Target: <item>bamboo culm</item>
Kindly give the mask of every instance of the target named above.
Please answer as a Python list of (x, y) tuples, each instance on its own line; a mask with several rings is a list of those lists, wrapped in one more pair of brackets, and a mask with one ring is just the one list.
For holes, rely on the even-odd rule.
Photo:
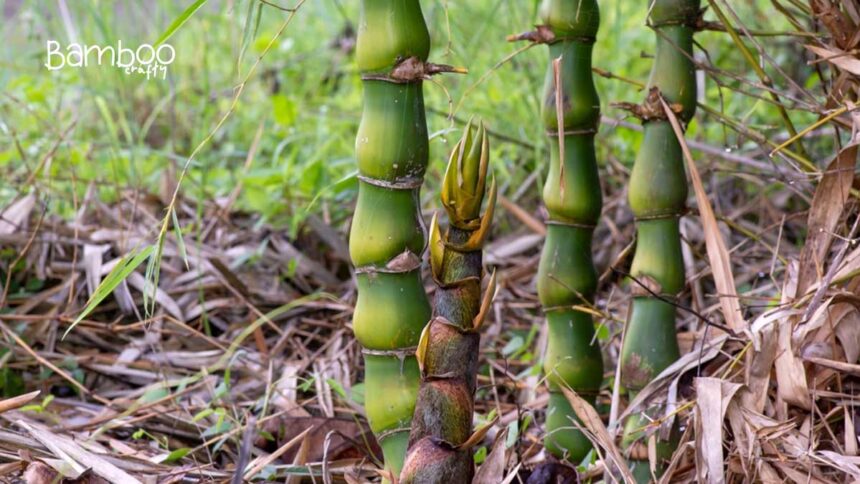
[[(478, 331), (490, 306), (495, 287), (495, 276), (492, 277), (482, 298), (482, 248), (492, 220), (496, 193), (496, 183), (491, 181), (487, 195), (487, 173), (489, 161), (489, 139), (481, 122), (474, 131), (470, 122), (451, 156), (442, 186), (442, 202), (448, 215), (449, 227), (443, 234), (434, 216), (430, 231), (430, 259), (433, 278), (438, 287), (434, 301), (435, 315), (421, 335), (416, 354), (421, 374), (421, 382), (414, 415), (406, 460), (400, 478), (401, 483), (469, 484), (474, 472), (472, 452), (467, 443), (471, 435), (480, 339)], [(485, 198), (488, 203), (483, 214), (480, 209)]]
[(548, 213), (547, 234), (540, 261), (537, 279), (538, 294), (546, 316), (548, 340), (544, 363), (544, 370), (550, 393), (547, 411), (544, 445), (555, 456), (577, 464), (589, 451), (592, 444), (575, 426), (576, 416), (562, 392), (563, 386), (572, 389), (593, 404), (603, 379), (603, 363), (600, 348), (594, 337), (594, 323), (590, 314), (581, 309), (592, 305), (597, 283), (591, 252), (593, 232), (601, 213), (602, 199), (593, 139), (600, 119), (600, 101), (596, 91), (591, 71), (592, 49), (599, 25), (599, 12), (596, 0), (544, 0), (541, 9), (542, 25), (534, 32), (518, 37), (548, 44), (549, 60), (543, 94), (542, 121), (549, 138), (550, 166), (543, 192), (543, 199)]
[(356, 57), (364, 88), (364, 105), (356, 142), (356, 155), (359, 173), (359, 192), (350, 234), (350, 254), (356, 273), (358, 295), (353, 320), (354, 333), (364, 349), (365, 371), (365, 409), (370, 426), (382, 448), (386, 471), (393, 476), (399, 475), (405, 455), (419, 381), (419, 369), (414, 353), (422, 331), (432, 314), (421, 278), (420, 262), (426, 243), (418, 196), (428, 161), (428, 143), (421, 75), (396, 76), (395, 71), (405, 65), (424, 65), (430, 50), (429, 35), (418, 0), (361, 0)]
[[(658, 114), (644, 119), (644, 138), (632, 170), (628, 195), (630, 206), (637, 221), (637, 243), (630, 273), (633, 299), (621, 354), (621, 382), (632, 397), (679, 357), (675, 320), (676, 313), (674, 303), (685, 285), (679, 226), (680, 217), (684, 214), (688, 190), (681, 147), (660, 102), (661, 97), (670, 105), (678, 119), (685, 124), (691, 120), (696, 108), (696, 79), (692, 53), (693, 35), (700, 12), (700, 0), (649, 0), (648, 24), (656, 33), (656, 53), (648, 84), (648, 95), (642, 111)], [(666, 412), (661, 405), (656, 405), (626, 420), (622, 444), (627, 449), (636, 444), (646, 448), (646, 426)], [(658, 474), (674, 450), (675, 428), (658, 433), (657, 444)], [(648, 461), (631, 460), (632, 471), (639, 482), (648, 482), (653, 478)]]

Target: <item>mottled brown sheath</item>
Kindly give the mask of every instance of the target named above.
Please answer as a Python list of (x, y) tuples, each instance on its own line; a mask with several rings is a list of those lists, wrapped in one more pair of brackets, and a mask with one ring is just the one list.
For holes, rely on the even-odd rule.
[(483, 243), (492, 215), (492, 208), (495, 197), (495, 183), (490, 188), (490, 199), (486, 213), (480, 214), (481, 203), (484, 197), (488, 157), (488, 141), (483, 125), (479, 125), (475, 135), (469, 125), (463, 138), (454, 150), (444, 182), (442, 199), (452, 225), (445, 235), (441, 234), (435, 219), (431, 229), (431, 266), (438, 289), (435, 295), (435, 315), (422, 335), (417, 354), (422, 378), (415, 409), (406, 460), (401, 476), (401, 483), (469, 483), (474, 473), (472, 453), (466, 444), (471, 434), (480, 339), (478, 331), (494, 288), (491, 280), (485, 297), (481, 293)]

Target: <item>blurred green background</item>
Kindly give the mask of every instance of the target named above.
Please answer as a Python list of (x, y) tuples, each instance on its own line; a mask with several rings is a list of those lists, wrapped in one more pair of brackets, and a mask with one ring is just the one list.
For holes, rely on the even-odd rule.
[[(309, 0), (303, 3), (293, 22), (277, 35), (290, 13), (272, 6), (292, 7), (297, 0), (209, 0), (167, 40), (177, 53), (165, 79), (145, 79), (105, 65), (49, 71), (45, 68), (47, 40), (104, 46), (154, 44), (194, 1), (0, 0), (3, 14), (0, 53), (0, 206), (30, 190), (39, 190), (49, 212), (70, 218), (75, 204), (92, 184), (99, 199), (107, 203), (131, 189), (166, 197), (192, 150), (201, 145), (182, 186), (182, 196), (199, 201), (227, 197), (240, 180), (244, 187), (234, 207), (258, 215), (258, 221), (295, 232), (309, 213), (321, 214), (335, 227), (346, 228), (356, 190), (353, 146), (361, 109), (361, 88), (352, 53), (359, 2), (342, 0)], [(424, 200), (431, 207), (449, 148), (468, 116), (480, 115), (501, 138), (494, 139), (492, 161), (504, 195), (535, 211), (545, 169), (545, 139), (538, 121), (539, 97), (547, 61), (545, 47), (529, 48), (502, 65), (498, 63), (524, 45), (505, 42), (505, 35), (529, 30), (536, 20), (538, 0), (427, 0), (422, 3), (434, 44), (431, 61), (469, 68), (469, 75), (445, 75), (425, 84), (432, 149)], [(645, 27), (646, 1), (601, 1), (602, 23), (594, 54), (595, 67), (644, 83), (652, 61), (653, 33)], [(702, 90), (703, 102), (766, 134), (783, 132), (774, 108), (764, 101), (722, 88), (709, 79)], [(696, 37), (713, 64), (756, 83), (755, 76), (725, 33), (705, 32)], [(600, 162), (630, 167), (641, 135), (632, 130), (604, 125), (598, 139)], [(816, 84), (816, 72), (802, 61), (802, 44), (789, 37), (766, 37), (767, 52), (797, 79)], [(640, 102), (644, 94), (630, 82), (596, 77), (605, 116), (624, 118), (626, 113), (609, 105), (616, 101)], [(783, 15), (773, 15), (770, 1), (758, 0), (734, 6), (749, 28), (770, 31), (791, 30)], [(700, 112), (688, 135), (723, 149), (742, 148), (746, 141), (716, 122), (705, 121)], [(210, 140), (203, 142), (230, 109), (237, 88), (248, 77), (234, 110)], [(258, 129), (263, 131), (255, 158), (246, 166), (247, 153)], [(802, 127), (816, 118), (794, 111), (795, 124)], [(623, 180), (607, 176), (605, 190), (618, 190)], [(274, 43), (248, 79), (249, 71), (270, 42)], [(446, 115), (456, 108), (453, 122)]]

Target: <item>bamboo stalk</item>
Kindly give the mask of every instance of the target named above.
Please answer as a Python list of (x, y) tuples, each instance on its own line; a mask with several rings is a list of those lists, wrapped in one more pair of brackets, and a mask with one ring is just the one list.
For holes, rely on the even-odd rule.
[(591, 450), (591, 442), (574, 426), (575, 413), (562, 392), (563, 388), (573, 389), (593, 405), (603, 379), (603, 363), (600, 349), (594, 338), (594, 324), (590, 312), (581, 310), (592, 306), (597, 277), (591, 253), (593, 231), (601, 212), (602, 198), (594, 148), (594, 137), (600, 121), (600, 102), (593, 81), (591, 62), (593, 43), (599, 27), (599, 12), (596, 0), (544, 0), (541, 9), (542, 24), (536, 31), (512, 37), (547, 44), (550, 58), (543, 93), (542, 120), (550, 141), (550, 166), (543, 192), (543, 199), (548, 212), (547, 233), (537, 276), (538, 294), (545, 313), (549, 332), (544, 368), (550, 393), (547, 411), (544, 445), (550, 453), (576, 464)]
[(386, 473), (392, 476), (399, 475), (405, 454), (419, 381), (419, 369), (414, 354), (421, 332), (432, 314), (421, 279), (420, 262), (425, 246), (425, 237), (418, 196), (428, 159), (428, 142), (422, 86), (424, 64), (431, 49), (429, 35), (418, 0), (361, 0), (356, 57), (364, 88), (364, 105), (356, 142), (356, 155), (359, 173), (359, 192), (350, 234), (350, 256), (356, 271), (358, 297), (353, 318), (353, 329), (364, 350), (366, 388), (365, 409), (371, 427), (383, 451)]
[[(696, 107), (696, 81), (692, 53), (693, 35), (699, 15), (700, 0), (651, 0), (648, 23), (655, 31), (656, 53), (647, 87), (648, 97), (638, 111), (643, 117), (644, 138), (632, 170), (628, 195), (631, 208), (637, 220), (637, 245), (631, 269), (633, 299), (620, 360), (622, 384), (633, 396), (680, 356), (675, 327), (675, 306), (671, 303), (685, 287), (685, 279), (678, 222), (685, 211), (688, 189), (682, 152), (675, 133), (664, 112), (662, 100), (669, 104), (682, 122), (687, 123), (693, 117)], [(625, 423), (622, 445), (628, 449), (647, 444), (644, 425), (662, 416), (665, 410), (657, 404), (639, 415), (631, 416)], [(656, 436), (656, 466), (658, 475), (675, 448), (676, 428), (660, 430)], [(638, 482), (648, 482), (653, 478), (647, 457), (631, 458), (631, 469)]]

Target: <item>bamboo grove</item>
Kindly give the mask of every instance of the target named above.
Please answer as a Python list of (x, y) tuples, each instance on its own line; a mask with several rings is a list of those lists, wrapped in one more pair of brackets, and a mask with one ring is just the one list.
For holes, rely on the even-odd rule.
[[(367, 417), (383, 451), (387, 477), (400, 482), (469, 482), (474, 472), (470, 446), (481, 433), (471, 433), (480, 340), (478, 332), (494, 292), (495, 276), (482, 296), (482, 250), (492, 216), (496, 193), (495, 181), (488, 184), (489, 136), (482, 123), (468, 125), (450, 157), (442, 185), (441, 199), (450, 225), (444, 233), (434, 216), (427, 244), (418, 196), (428, 162), (428, 139), (421, 82), (429, 75), (456, 69), (428, 63), (430, 39), (418, 0), (362, 0), (357, 43), (357, 61), (364, 87), (364, 107), (356, 142), (360, 189), (350, 236), (350, 253), (356, 272), (358, 295), (353, 322), (356, 337), (364, 349)], [(603, 208), (594, 139), (600, 122), (600, 102), (592, 74), (592, 52), (600, 21), (597, 0), (543, 0), (537, 30), (510, 38), (548, 45), (548, 54), (540, 120), (548, 138), (549, 164), (542, 197), (549, 218), (536, 281), (548, 332), (543, 368), (549, 392), (543, 446), (556, 457), (577, 465), (591, 450), (590, 440), (578, 429), (577, 417), (563, 391), (569, 388), (593, 404), (603, 383), (603, 361), (592, 318), (598, 276), (592, 258), (592, 238)], [(681, 148), (663, 107), (665, 101), (684, 124), (691, 120), (696, 107), (696, 82), (691, 39), (699, 16), (699, 0), (650, 0), (648, 22), (656, 35), (656, 51), (644, 104), (629, 107), (643, 122), (644, 138), (629, 179), (629, 203), (637, 224), (637, 242), (630, 272), (632, 301), (619, 361), (621, 382), (631, 398), (679, 356), (675, 325), (675, 301), (685, 286), (679, 226), (685, 208), (687, 188)], [(662, 414), (659, 405), (625, 421), (622, 444), (631, 451), (640, 446), (646, 424)], [(437, 287), (432, 310), (422, 282), (421, 259), (429, 244), (430, 273)], [(657, 458), (665, 459), (672, 454), (672, 432), (663, 432), (657, 445)], [(640, 482), (652, 478), (648, 462), (632, 461), (633, 471)]]
[[(663, 106), (667, 103), (682, 122), (688, 123), (694, 115), (697, 95), (695, 69), (692, 58), (693, 35), (699, 14), (699, 0), (653, 0), (650, 4), (648, 23), (655, 33), (656, 51), (647, 89), (647, 99), (636, 111), (643, 121), (644, 138), (631, 172), (628, 195), (630, 207), (637, 221), (637, 244), (630, 272), (633, 299), (620, 356), (621, 382), (632, 397), (679, 357), (675, 323), (675, 301), (685, 285), (685, 279), (679, 228), (680, 217), (684, 214), (688, 190), (681, 147)], [(653, 419), (661, 416), (663, 409), (659, 405), (641, 414), (630, 417), (625, 424), (622, 444), (629, 449), (634, 444), (643, 449), (647, 448), (643, 430)], [(667, 429), (657, 434), (657, 460), (667, 459), (673, 452), (674, 429)], [(647, 482), (652, 476), (648, 460), (630, 462), (637, 480)], [(640, 456), (648, 452), (632, 452)]]

